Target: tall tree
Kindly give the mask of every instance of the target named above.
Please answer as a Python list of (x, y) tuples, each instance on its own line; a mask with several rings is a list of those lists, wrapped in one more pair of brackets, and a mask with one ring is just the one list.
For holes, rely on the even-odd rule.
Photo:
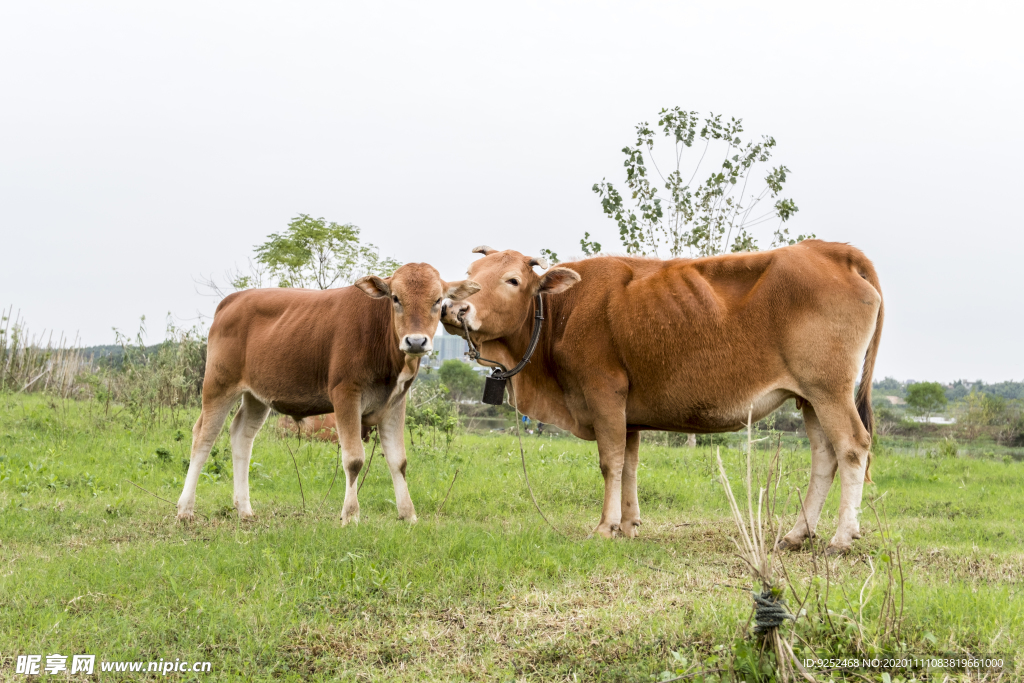
[[(669, 257), (706, 256), (729, 252), (756, 251), (759, 247), (753, 228), (774, 224), (770, 247), (792, 244), (815, 235), (791, 237), (786, 223), (799, 209), (793, 200), (781, 196), (790, 169), (783, 165), (766, 167), (777, 144), (772, 136), (764, 136), (757, 142), (742, 140), (743, 119), (724, 120), (714, 113), (702, 119), (698, 112), (676, 108), (660, 110), (656, 127), (644, 121), (636, 126), (636, 144), (623, 148), (628, 200), (613, 183), (604, 178), (592, 188), (601, 200), (602, 211), (617, 224), (621, 244), (629, 254)], [(668, 163), (659, 164), (654, 151), (658, 137), (673, 142)], [(600, 253), (602, 247), (586, 233), (579, 243), (585, 257)], [(714, 159), (716, 164), (704, 180), (695, 184), (706, 159)], [(701, 153), (695, 164), (687, 156), (691, 150)], [(551, 260), (557, 261), (557, 255), (549, 250), (541, 250)]]

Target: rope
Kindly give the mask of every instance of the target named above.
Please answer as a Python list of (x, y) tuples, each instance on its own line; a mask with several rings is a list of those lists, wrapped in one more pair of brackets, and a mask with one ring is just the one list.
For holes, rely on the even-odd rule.
[(434, 518), (436, 519), (440, 513), (448, 499), (453, 488), (455, 482), (457, 478), (460, 471), (461, 470), (457, 469), (454, 475), (445, 497), (444, 498), (434, 514)]
[(357, 486), (357, 495), (360, 490), (369, 472), (370, 465), (372, 464), (373, 459), (378, 443), (379, 432), (375, 427), (374, 432), (374, 441), (370, 457), (366, 463), (363, 475)]
[[(159, 500), (169, 504), (177, 508), (176, 504), (153, 493), (142, 487), (134, 482), (130, 480), (126, 479), (126, 481), (132, 485), (148, 494), (153, 497)], [(210, 518), (204, 514), (198, 511), (193, 511), (203, 517), (204, 517), (208, 522)]]
[(755, 603), (755, 620), (756, 626), (753, 632), (760, 634), (781, 626), (784, 620), (789, 619), (795, 621), (795, 617), (789, 613), (785, 606), (785, 602), (782, 598), (775, 595), (770, 588), (765, 590), (760, 594), (755, 593), (751, 594)]
[(510, 400), (516, 412), (516, 427), (521, 456), (521, 460), (525, 481), (533, 503), (538, 513), (546, 524), (559, 535), (571, 542), (578, 542), (554, 526), (545, 515), (538, 503), (529, 480), (525, 459), (525, 450), (523, 444), (520, 425), (521, 418), (514, 392), (513, 386), (509, 382), (508, 387)]
[(333, 488), (333, 486), (336, 480), (339, 469), (341, 457), (341, 453), (340, 438), (339, 438), (336, 455), (336, 467), (328, 489), (321, 501), (321, 502), (317, 509), (317, 515), (321, 511)]

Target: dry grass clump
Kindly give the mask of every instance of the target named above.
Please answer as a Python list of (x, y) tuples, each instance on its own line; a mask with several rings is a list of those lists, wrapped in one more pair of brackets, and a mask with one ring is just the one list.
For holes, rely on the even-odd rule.
[(71, 340), (60, 334), (55, 342), (52, 332), (33, 335), (27, 329), (19, 313), (15, 315), (12, 307), (0, 315), (0, 391), (29, 392), (52, 392), (66, 399), (76, 391), (78, 377), (91, 369), (91, 362), (77, 347), (77, 339)]
[[(807, 681), (815, 680), (802, 665), (794, 652), (792, 642), (796, 632), (791, 630), (788, 642), (780, 633), (778, 626), (783, 618), (794, 619), (786, 610), (781, 599), (782, 591), (775, 581), (776, 559), (775, 549), (781, 536), (781, 525), (776, 525), (774, 535), (772, 531), (773, 504), (777, 497), (777, 476), (775, 490), (772, 489), (772, 472), (777, 469), (778, 453), (765, 486), (758, 489), (756, 515), (754, 509), (752, 479), (753, 424), (752, 407), (747, 422), (748, 430), (745, 485), (747, 501), (746, 517), (741, 511), (732, 490), (718, 448), (716, 455), (721, 481), (740, 537), (733, 539), (739, 556), (747, 566), (751, 578), (762, 586), (761, 595), (754, 594), (758, 626), (754, 629), (773, 650), (780, 677), (784, 683), (791, 679), (795, 670)], [(762, 511), (768, 512), (763, 518)]]

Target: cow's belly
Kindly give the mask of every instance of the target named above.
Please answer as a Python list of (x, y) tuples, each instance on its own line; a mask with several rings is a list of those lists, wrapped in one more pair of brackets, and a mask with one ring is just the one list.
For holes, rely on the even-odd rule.
[(268, 403), (272, 409), (279, 413), (298, 419), (330, 413), (334, 411), (333, 406), (330, 401), (302, 400), (287, 399), (285, 400), (273, 400)]
[(663, 397), (660, 401), (638, 401), (631, 395), (627, 410), (627, 422), (631, 427), (692, 433), (714, 433), (736, 431), (745, 428), (751, 413), (755, 422), (770, 414), (795, 394), (790, 389), (772, 388), (758, 392), (754, 392), (740, 399), (733, 398), (727, 402), (708, 397), (701, 401), (674, 404)]
[[(276, 392), (265, 387), (250, 386), (246, 388), (253, 396), (279, 413), (293, 417), (298, 419), (335, 412), (335, 407), (328, 394), (315, 390), (300, 393), (294, 392)], [(375, 384), (363, 389), (360, 395), (360, 413), (364, 423), (370, 426), (377, 424), (391, 401), (394, 385)]]
[(264, 386), (259, 382), (249, 382), (244, 385), (244, 389), (254, 396), (259, 401), (269, 406), (278, 413), (298, 419), (334, 412), (334, 407), (328, 396), (319, 391), (314, 390), (297, 392), (293, 389), (287, 392), (272, 386)]

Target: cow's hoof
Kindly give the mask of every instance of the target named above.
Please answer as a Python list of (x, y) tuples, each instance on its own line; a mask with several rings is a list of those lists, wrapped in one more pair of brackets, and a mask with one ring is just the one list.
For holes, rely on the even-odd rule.
[(776, 551), (782, 551), (799, 550), (802, 546), (803, 540), (797, 541), (788, 539), (783, 537), (776, 546)]
[(341, 517), (341, 521), (343, 526), (350, 524), (359, 524), (359, 510), (357, 509), (353, 512), (344, 511)]
[(251, 509), (247, 511), (238, 510), (238, 515), (240, 520), (250, 520), (255, 518), (255, 514), (254, 514)]
[(193, 509), (179, 509), (176, 516), (177, 521), (184, 522), (190, 522), (195, 520), (195, 514)]
[(403, 506), (399, 506), (398, 513), (398, 519), (409, 523), (410, 524), (415, 524), (418, 520), (414, 507), (411, 503)]
[(642, 522), (638, 521), (627, 521), (620, 524), (620, 529), (623, 536), (627, 538), (635, 538), (639, 536), (639, 528)]
[(615, 537), (616, 533), (620, 531), (620, 528), (618, 524), (610, 525), (602, 523), (595, 529), (595, 533), (598, 534), (607, 539), (611, 539)]
[(851, 548), (851, 544), (842, 544), (832, 541), (826, 549), (825, 556), (834, 557), (842, 556), (850, 552)]

